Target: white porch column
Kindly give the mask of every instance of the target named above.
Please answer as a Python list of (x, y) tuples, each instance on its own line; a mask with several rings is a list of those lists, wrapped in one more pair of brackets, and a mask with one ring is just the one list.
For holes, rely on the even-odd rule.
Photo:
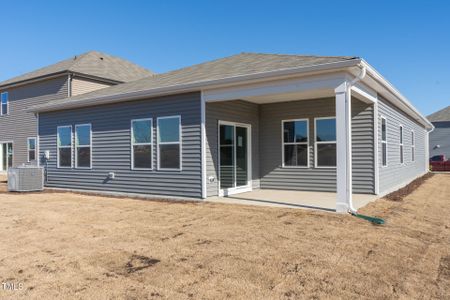
[(336, 211), (339, 213), (346, 213), (351, 209), (352, 197), (352, 148), (351, 125), (351, 91), (348, 87), (349, 82), (344, 82), (336, 88), (335, 90), (336, 122), (337, 167), (337, 188)]

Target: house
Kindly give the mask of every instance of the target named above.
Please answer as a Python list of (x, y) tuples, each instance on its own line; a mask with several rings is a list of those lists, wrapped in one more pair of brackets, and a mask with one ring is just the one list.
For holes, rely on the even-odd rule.
[(427, 117), (430, 122), (434, 125), (435, 129), (430, 133), (429, 148), (430, 157), (438, 155), (445, 155), (446, 158), (450, 158), (450, 106), (447, 107), (432, 114)]
[(39, 114), (39, 132), (40, 156), (49, 155), (45, 163), (47, 170), (46, 186), (69, 189), (141, 194), (177, 197), (205, 198), (218, 195), (225, 196), (257, 189), (303, 190), (336, 192), (336, 210), (341, 213), (352, 209), (352, 193), (383, 194), (403, 186), (428, 171), (428, 132), (434, 127), (393, 86), (365, 61), (359, 57), (341, 56), (336, 57), (243, 53), (88, 93), (33, 106), (28, 110)]
[(6, 171), (9, 167), (36, 162), (37, 140), (37, 118), (34, 114), (24, 111), (28, 106), (46, 103), (48, 100), (65, 98), (96, 90), (125, 82), (133, 81), (151, 75), (151, 72), (132, 63), (119, 58), (95, 51), (91, 51), (65, 60), (49, 66), (0, 82), (1, 107), (0, 112), (0, 172)]

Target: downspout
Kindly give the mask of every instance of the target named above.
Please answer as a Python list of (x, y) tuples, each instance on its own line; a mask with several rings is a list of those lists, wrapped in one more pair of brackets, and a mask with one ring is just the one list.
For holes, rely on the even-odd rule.
[[(347, 97), (349, 97), (349, 103), (351, 103), (351, 89), (355, 84), (363, 79), (366, 75), (366, 67), (362, 65), (360, 65), (361, 70), (360, 71), (359, 75), (356, 77), (346, 85), (347, 90), (346, 93)], [(352, 198), (350, 195), (347, 200), (348, 202), (349, 212), (353, 214), (357, 214), (357, 210), (353, 207), (353, 203)], [(350, 160), (347, 160), (347, 169), (351, 171), (352, 167), (352, 157), (350, 157)], [(350, 127), (351, 127), (351, 111), (347, 116), (350, 120), (349, 119)], [(352, 179), (353, 175), (349, 178), (346, 179), (352, 181)], [(349, 194), (351, 195), (352, 191), (350, 189)], [(349, 104), (350, 106), (350, 111), (351, 109), (351, 104)], [(352, 147), (352, 145), (349, 146)], [(348, 182), (347, 185), (348, 187)]]
[(68, 95), (66, 96), (71, 97), (72, 95), (72, 75), (73, 77), (72, 73), (69, 73), (68, 76)]
[(432, 133), (435, 129), (434, 123), (433, 125), (432, 123), (432, 128), (429, 130), (427, 130), (426, 137), (426, 144), (425, 146), (427, 147), (425, 153), (426, 157), (424, 158), (426, 159), (425, 172), (430, 172), (430, 146), (429, 137), (430, 133)]

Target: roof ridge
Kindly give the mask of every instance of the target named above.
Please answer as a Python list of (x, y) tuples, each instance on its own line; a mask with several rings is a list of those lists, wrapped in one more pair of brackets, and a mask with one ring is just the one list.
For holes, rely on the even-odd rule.
[(68, 69), (69, 71), (76, 66), (85, 58), (89, 55), (95, 54), (98, 53), (102, 53), (94, 50), (90, 50), (90, 51), (85, 52), (78, 55), (74, 55), (73, 59), (73, 63), (72, 64)]

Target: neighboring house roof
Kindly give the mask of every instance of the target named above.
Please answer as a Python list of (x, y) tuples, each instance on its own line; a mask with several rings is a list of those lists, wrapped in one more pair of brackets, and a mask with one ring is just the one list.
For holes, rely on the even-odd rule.
[(88, 103), (95, 98), (118, 94), (129, 93), (193, 83), (198, 83), (253, 74), (263, 73), (273, 71), (290, 69), (352, 60), (359, 58), (348, 56), (313, 56), (291, 55), (258, 54), (256, 53), (243, 53), (236, 55), (195, 65), (169, 72), (155, 75), (132, 82), (125, 83), (107, 88), (62, 100), (51, 101), (46, 104), (38, 106), (42, 108), (74, 101)]
[(447, 107), (436, 112), (432, 114), (427, 117), (430, 122), (437, 122), (450, 121), (450, 106)]
[(152, 72), (137, 65), (121, 58), (95, 51), (91, 51), (59, 62), (19, 76), (0, 82), (0, 87), (18, 83), (61, 73), (70, 72), (83, 75), (107, 79), (118, 82), (125, 82), (134, 81), (152, 75)]

